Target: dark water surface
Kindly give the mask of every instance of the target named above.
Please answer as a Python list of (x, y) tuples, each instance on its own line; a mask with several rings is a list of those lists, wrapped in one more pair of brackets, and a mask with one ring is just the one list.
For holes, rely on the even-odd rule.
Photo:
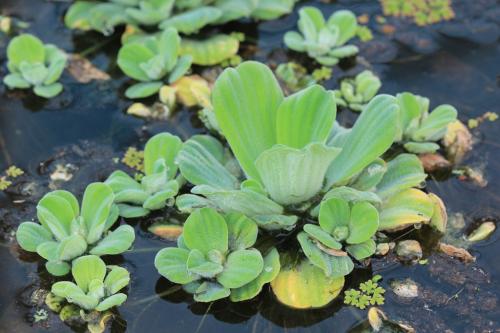
[[(26, 92), (13, 92), (0, 85), (0, 171), (13, 163), (26, 171), (25, 182), (36, 181), (31, 197), (22, 197), (14, 190), (0, 195), (0, 332), (17, 332), (72, 331), (53, 315), (45, 322), (33, 323), (33, 313), (43, 305), (33, 306), (33, 292), (39, 288), (49, 288), (52, 281), (37, 258), (20, 254), (12, 239), (12, 232), (20, 222), (33, 218), (36, 201), (48, 188), (48, 176), (57, 163), (73, 163), (77, 168), (74, 178), (62, 186), (80, 195), (88, 182), (103, 180), (115, 166), (111, 159), (121, 156), (130, 145), (141, 147), (147, 138), (160, 131), (170, 131), (184, 138), (203, 130), (193, 111), (179, 110), (169, 121), (151, 122), (127, 116), (124, 111), (130, 102), (123, 98), (126, 81), (114, 63), (119, 43), (118, 34), (106, 40), (94, 33), (78, 34), (65, 28), (61, 20), (68, 2), (32, 0), (0, 0), (0, 13), (16, 16), (31, 23), (30, 31), (46, 42), (54, 43), (68, 52), (85, 53), (94, 64), (112, 75), (111, 81), (81, 85), (65, 72), (62, 81), (65, 93), (48, 102)], [(130, 271), (132, 278), (127, 301), (121, 308), (111, 330), (115, 332), (295, 332), (347, 332), (366, 318), (366, 311), (343, 306), (341, 297), (325, 308), (308, 311), (294, 311), (279, 304), (268, 289), (252, 301), (233, 304), (227, 301), (204, 304), (194, 303), (189, 295), (159, 276), (153, 265), (153, 258), (159, 249), (173, 244), (150, 235), (146, 230), (153, 220), (167, 219), (171, 213), (167, 211), (145, 221), (127, 221), (136, 227), (137, 239), (133, 250), (106, 262), (123, 264)], [(372, 260), (372, 271), (358, 270), (347, 283), (347, 288), (369, 279), (374, 272), (383, 276), (382, 284), (387, 290), (384, 311), (390, 318), (406, 322), (422, 332), (500, 332), (500, 267), (499, 263), (500, 243), (498, 230), (487, 240), (474, 245), (469, 249), (477, 259), (476, 263), (464, 264), (433, 251), (438, 236), (424, 227), (401, 237), (421, 240), (424, 246), (424, 257), (430, 260), (426, 265), (402, 265), (392, 257)], [(405, 90), (430, 98), (432, 107), (446, 102), (457, 107), (461, 121), (479, 116), (488, 111), (500, 113), (500, 48), (498, 38), (479, 44), (472, 31), (469, 40), (451, 38), (440, 34), (439, 26), (413, 35), (423, 39), (433, 49), (420, 50), (423, 55), (414, 52), (400, 35), (398, 44), (387, 37), (380, 37), (363, 47), (362, 57), (373, 64), (373, 69), (383, 80), (382, 92), (394, 94)], [(428, 181), (428, 190), (437, 193), (446, 203), (449, 214), (461, 213), (465, 218), (466, 228), (486, 219), (497, 221), (500, 215), (499, 128), (498, 122), (484, 122), (474, 134), (476, 141), (473, 151), (463, 163), (483, 171), (489, 185), (483, 188), (450, 175), (438, 181), (431, 177)], [(298, 56), (283, 51), (282, 35), (294, 27), (297, 17), (295, 13), (279, 20), (258, 24), (243, 22), (230, 26), (246, 32), (249, 39), (258, 43), (254, 51), (247, 42), (243, 47), (250, 58), (276, 63)], [(352, 8), (357, 14), (381, 12), (377, 1), (343, 1), (333, 4), (308, 1), (322, 8), (326, 14), (342, 7)], [(419, 297), (409, 301), (398, 298), (390, 289), (391, 280), (411, 277), (419, 286)], [(484, 23), (486, 11), (500, 7), (495, 1), (476, 1), (474, 11), (469, 19)], [(359, 65), (348, 64), (342, 68), (334, 67), (334, 78), (325, 84), (328, 88), (336, 87), (338, 78), (359, 71)], [(0, 76), (5, 75), (5, 39), (0, 39)], [(344, 123), (351, 123), (354, 115), (344, 110), (337, 118)], [(387, 64), (387, 55), (398, 53), (397, 57)], [(462, 2), (462, 19), (469, 9)], [(495, 35), (492, 26), (482, 34)]]

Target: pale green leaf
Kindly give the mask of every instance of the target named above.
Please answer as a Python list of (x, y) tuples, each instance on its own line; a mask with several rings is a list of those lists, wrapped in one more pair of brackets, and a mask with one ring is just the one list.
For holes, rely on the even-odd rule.
[(187, 262), (189, 254), (189, 250), (184, 249), (180, 248), (165, 248), (158, 252), (155, 258), (154, 264), (159, 273), (166, 278), (174, 283), (185, 284), (190, 283), (198, 278), (194, 275), (189, 273), (187, 269)]
[(109, 234), (96, 244), (96, 246), (90, 250), (90, 254), (99, 255), (114, 255), (119, 254), (124, 252), (130, 248), (135, 238), (135, 235), (133, 227), (126, 225), (122, 225), (115, 230), (109, 233)]
[(215, 115), (224, 135), (227, 139), (232, 150), (246, 174), (251, 178), (260, 179), (254, 163), (258, 156), (264, 151), (272, 147), (276, 142), (276, 116), (278, 107), (283, 99), (283, 94), (277, 81), (270, 69), (266, 66), (256, 62), (250, 61), (239, 65), (236, 69), (228, 68), (217, 79), (212, 95)]
[(411, 187), (417, 187), (425, 180), (427, 176), (424, 171), (422, 164), (417, 156), (412, 154), (401, 154), (387, 163), (387, 171), (378, 185), (377, 184), (376, 194), (382, 198), (386, 198), (396, 193)]
[(324, 178), (329, 166), (341, 150), (333, 147), (328, 147), (321, 143), (312, 143), (301, 150), (281, 145), (276, 145), (262, 153), (258, 158), (255, 164), (264, 185), (271, 198), (278, 203), (285, 205), (300, 203), (310, 199), (320, 191), (324, 182)]
[(325, 246), (329, 248), (340, 250), (342, 248), (342, 244), (337, 241), (327, 232), (322, 228), (319, 226), (311, 224), (308, 224), (304, 225), (303, 230), (312, 238), (313, 238), (321, 243)]
[(196, 291), (194, 296), (194, 300), (198, 302), (210, 302), (230, 296), (230, 290), (224, 287), (217, 283), (207, 282), (203, 282)]
[(106, 295), (112, 295), (116, 293), (128, 285), (130, 281), (130, 274), (125, 268), (117, 266), (112, 266), (111, 271), (109, 271), (104, 281), (104, 285), (106, 290)]
[(377, 209), (368, 202), (357, 202), (352, 205), (350, 218), (349, 225), (349, 236), (346, 241), (350, 244), (357, 244), (362, 243), (366, 241), (372, 237), (376, 232), (379, 225), (379, 215)]
[(45, 51), (43, 43), (36, 37), (30, 34), (22, 34), (12, 39), (7, 48), (7, 55), (10, 64), (13, 68), (17, 68), (21, 62), (25, 61), (29, 63), (44, 63), (45, 59)]
[(84, 254), (87, 248), (87, 243), (84, 237), (78, 234), (74, 234), (65, 238), (59, 243), (57, 251), (59, 260), (66, 261), (70, 260)]
[(182, 147), (182, 142), (180, 138), (169, 133), (160, 133), (149, 139), (145, 147), (144, 154), (144, 167), (146, 175), (150, 175), (154, 173), (154, 167), (155, 163), (158, 159), (163, 158), (168, 169), (168, 179), (174, 178), (177, 172), (177, 167), (175, 163), (175, 159), (179, 151)]
[(184, 225), (183, 234), (185, 244), (190, 249), (196, 249), (207, 255), (210, 250), (217, 250), (222, 253), (225, 253), (228, 249), (228, 229), (225, 221), (223, 217), (213, 209), (209, 208), (202, 208), (192, 213), (187, 219)]
[(17, 241), (22, 248), (27, 251), (35, 252), (40, 244), (47, 242), (52, 241), (52, 236), (50, 232), (45, 228), (41, 225), (33, 222), (22, 222), (16, 232), (16, 237)]
[(82, 291), (86, 293), (88, 291), (88, 287), (91, 281), (97, 279), (95, 280), (103, 281), (106, 273), (106, 266), (103, 260), (97, 256), (93, 255), (88, 255), (77, 258), (73, 261), (72, 266), (72, 274), (75, 281), (78, 286)]
[(35, 86), (33, 90), (35, 94), (41, 97), (47, 98), (51, 98), (54, 97), (62, 92), (63, 88), (62, 84), (58, 83), (54, 83), (49, 85), (45, 85)]
[(135, 84), (129, 87), (125, 92), (125, 96), (128, 98), (133, 99), (149, 97), (158, 92), (163, 84), (163, 82), (159, 81), (154, 81), (152, 82), (143, 82)]
[(338, 10), (331, 15), (327, 22), (327, 26), (331, 29), (332, 27), (336, 27), (339, 32), (339, 37), (336, 45), (342, 45), (355, 36), (358, 28), (357, 19), (353, 12), (346, 10)]
[(374, 240), (370, 239), (366, 241), (358, 244), (348, 245), (346, 248), (347, 252), (357, 260), (361, 260), (367, 258), (371, 256), (375, 253), (376, 249), (376, 244)]
[(396, 124), (398, 117), (398, 105), (394, 97), (387, 95), (379, 95), (370, 101), (357, 120), (352, 130), (349, 134), (346, 142), (339, 156), (331, 164), (327, 174), (327, 187), (345, 181), (362, 170), (390, 148), (394, 140), (396, 132)]
[(214, 138), (207, 135), (196, 135), (185, 142), (177, 157), (176, 161), (179, 166), (181, 174), (191, 183), (195, 185), (208, 185), (215, 188), (228, 189), (237, 189), (238, 181), (235, 176), (230, 173), (223, 165), (224, 147)]
[(214, 278), (218, 274), (222, 272), (224, 268), (220, 263), (215, 263), (207, 260), (202, 252), (196, 249), (190, 251), (187, 261), (187, 269), (189, 273), (198, 275), (205, 278)]
[(107, 310), (115, 306), (119, 306), (125, 302), (128, 296), (122, 293), (118, 293), (106, 298), (98, 304), (95, 308), (96, 311), (98, 311), (102, 312)]
[(301, 149), (313, 142), (325, 143), (330, 133), (333, 126), (336, 114), (336, 110), (335, 99), (333, 93), (327, 91), (322, 87), (318, 85), (313, 85), (293, 95), (286, 97), (280, 105), (277, 112), (276, 129), (277, 143), (291, 147)]
[(150, 81), (150, 79), (146, 72), (141, 68), (140, 64), (145, 63), (151, 60), (155, 55), (150, 49), (145, 46), (138, 43), (130, 43), (122, 46), (119, 51), (118, 55), (117, 60), (118, 65), (123, 72), (128, 76), (134, 79), (145, 82)]
[(324, 200), (321, 204), (319, 214), (319, 223), (322, 229), (332, 234), (335, 228), (343, 226), (348, 226), (350, 219), (351, 210), (350, 209), (349, 204), (346, 200), (338, 198), (329, 198), (331, 199)]
[(229, 249), (232, 251), (249, 248), (253, 246), (257, 240), (258, 232), (258, 228), (256, 223), (249, 218), (244, 215), (240, 213), (230, 213), (224, 216), (227, 224), (228, 231)]
[(103, 183), (93, 183), (88, 185), (85, 191), (82, 202), (81, 215), (83, 218), (88, 231), (86, 238), (88, 243), (92, 244), (98, 241), (101, 237), (113, 204), (114, 196), (113, 192), (109, 186)]
[(258, 250), (254, 249), (248, 250), (238, 250), (229, 254), (225, 263), (223, 272), (217, 276), (217, 281), (226, 288), (239, 288), (252, 281), (262, 272), (264, 263), (262, 256)]

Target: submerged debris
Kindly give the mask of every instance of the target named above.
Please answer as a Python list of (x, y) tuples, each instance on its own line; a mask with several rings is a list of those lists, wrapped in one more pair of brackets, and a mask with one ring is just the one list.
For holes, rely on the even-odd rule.
[(404, 333), (415, 333), (415, 330), (411, 326), (399, 322), (395, 322), (389, 319), (388, 318), (383, 311), (376, 307), (371, 307), (368, 312), (368, 321), (370, 325), (374, 332), (381, 332)]
[(182, 234), (183, 228), (182, 226), (178, 225), (168, 224), (161, 222), (160, 223), (156, 223), (152, 225), (148, 228), (148, 231), (162, 238), (173, 241), (177, 240), (178, 237)]
[(403, 261), (409, 261), (411, 262), (420, 260), (422, 257), (422, 250), (421, 246), (419, 242), (415, 240), (405, 240), (398, 243), (396, 248), (396, 252), (399, 259)]
[(94, 80), (105, 81), (110, 79), (110, 75), (94, 66), (88, 59), (78, 54), (70, 54), (69, 56), (68, 71), (78, 82), (83, 83), (88, 83)]
[(417, 283), (412, 280), (408, 278), (409, 279), (401, 280), (396, 280), (391, 282), (391, 287), (394, 293), (398, 296), (404, 298), (413, 298), (418, 297), (419, 293), (419, 289)]
[(439, 250), (444, 253), (450, 256), (458, 259), (464, 262), (468, 263), (473, 262), (475, 261), (475, 257), (470, 254), (466, 249), (460, 248), (453, 245), (440, 242), (438, 245)]

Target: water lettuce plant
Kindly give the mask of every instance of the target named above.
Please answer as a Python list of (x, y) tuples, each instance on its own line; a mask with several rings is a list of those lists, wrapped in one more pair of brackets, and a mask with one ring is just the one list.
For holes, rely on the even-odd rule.
[(429, 107), (430, 100), (426, 98), (406, 92), (396, 95), (400, 106), (400, 114), (398, 130), (396, 141), (402, 144), (407, 151), (418, 154), (435, 152), (440, 146), (436, 143), (446, 135), (449, 123), (450, 124), (457, 120), (457, 110), (452, 106), (447, 104), (439, 105), (430, 112)]
[(175, 163), (175, 159), (181, 147), (182, 143), (181, 139), (168, 133), (161, 133), (151, 138), (146, 144), (144, 151), (144, 176), (139, 182), (124, 172), (119, 170), (112, 173), (105, 182), (114, 193), (114, 201), (117, 205), (120, 216), (129, 218), (146, 216), (153, 210), (157, 210), (165, 207), (177, 195), (180, 185), (181, 179), (176, 179), (178, 167)]
[(63, 86), (58, 81), (66, 65), (67, 60), (67, 56), (64, 51), (51, 44), (45, 44), (36, 37), (30, 34), (22, 34), (12, 39), (7, 48), (8, 68), (10, 73), (4, 77), (3, 81), (10, 89), (24, 89), (33, 88), (33, 91), (36, 95), (47, 98), (51, 98), (59, 94), (63, 90)]
[[(286, 269), (278, 274), (287, 276), (277, 286), (293, 285), (292, 281), (299, 280), (306, 284), (319, 272), (334, 291), (354, 267), (354, 261), (361, 262), (375, 252), (375, 233), (379, 230), (393, 231), (419, 223), (430, 223), (442, 213), (443, 205), (429, 195), (418, 189), (427, 177), (417, 156), (410, 154), (402, 154), (387, 162), (380, 157), (393, 144), (398, 128), (399, 106), (397, 99), (386, 94), (374, 97), (363, 110), (353, 128), (345, 129), (335, 123), (336, 108), (334, 94), (316, 84), (285, 98), (278, 82), (268, 67), (257, 62), (246, 62), (235, 68), (226, 69), (217, 79), (212, 94), (213, 111), (217, 122), (236, 159), (231, 158), (217, 139), (207, 135), (197, 135), (183, 143), (175, 160), (183, 177), (193, 185), (191, 192), (176, 197), (177, 208), (182, 212), (198, 214), (199, 209), (208, 208), (224, 216), (237, 213), (249, 218), (265, 233), (276, 231), (286, 232), (296, 229), (298, 221), (307, 218), (303, 230), (298, 233), (298, 241), (305, 256), (291, 262), (283, 261)], [(323, 306), (339, 293), (329, 293), (327, 297), (313, 298), (321, 292), (317, 288), (308, 293), (288, 291), (296, 296), (293, 301), (280, 290), (275, 291), (284, 303), (296, 307)], [(302, 300), (296, 297), (311, 297)]]
[(345, 79), (341, 81), (340, 89), (334, 91), (336, 99), (337, 105), (343, 106), (355, 111), (360, 112), (363, 108), (378, 92), (382, 84), (379, 78), (370, 71), (366, 70), (357, 75), (352, 79)]
[(118, 65), (123, 72), (128, 76), (141, 82), (133, 85), (126, 90), (125, 95), (129, 98), (141, 98), (150, 96), (158, 92), (166, 80), (170, 85), (185, 75), (191, 66), (192, 58), (189, 54), (180, 56), (180, 38), (175, 28), (169, 28), (157, 36), (145, 38), (142, 42), (131, 42), (122, 46), (118, 54)]
[(24, 250), (37, 253), (47, 261), (45, 265), (48, 272), (56, 276), (66, 275), (70, 270), (72, 260), (87, 253), (99, 256), (104, 255), (120, 254), (130, 248), (135, 238), (134, 229), (128, 225), (122, 225), (112, 231), (110, 229), (118, 219), (118, 209), (113, 203), (114, 195), (110, 187), (103, 183), (93, 183), (88, 185), (84, 193), (81, 208), (75, 196), (68, 191), (58, 190), (47, 193), (39, 202), (37, 206), (37, 215), (39, 223), (29, 222), (22, 222), (16, 231), (16, 237), (19, 244)]
[(53, 284), (51, 290), (54, 295), (65, 299), (70, 303), (75, 304), (85, 311), (92, 311), (103, 312), (113, 307), (118, 306), (126, 301), (128, 295), (118, 292), (129, 284), (130, 280), (130, 273), (124, 268), (116, 266), (106, 266), (104, 262), (100, 257), (93, 255), (87, 255), (78, 258), (73, 261), (71, 271), (75, 283), (68, 281), (60, 281)]
[(307, 6), (300, 9), (299, 13), (298, 28), (300, 32), (292, 31), (286, 33), (284, 37), (284, 41), (287, 47), (298, 52), (304, 52), (319, 63), (326, 66), (332, 66), (338, 63), (341, 58), (349, 57), (358, 53), (358, 48), (353, 45), (344, 45), (356, 35), (358, 25), (356, 17), (350, 10), (341, 10), (334, 12), (326, 21), (320, 10), (314, 7)]
[(264, 258), (259, 250), (252, 248), (257, 240), (258, 228), (255, 222), (241, 214), (233, 213), (223, 216), (211, 208), (203, 208), (193, 212), (185, 222), (182, 234), (178, 239), (178, 246), (163, 249), (155, 256), (155, 266), (161, 275), (173, 282), (182, 284), (185, 291), (194, 294), (194, 300), (201, 302), (211, 302), (218, 299), (229, 297), (234, 301), (240, 301), (252, 298), (260, 292), (264, 284), (269, 282), (275, 278), (279, 271), (280, 266), (278, 252), (272, 248)]

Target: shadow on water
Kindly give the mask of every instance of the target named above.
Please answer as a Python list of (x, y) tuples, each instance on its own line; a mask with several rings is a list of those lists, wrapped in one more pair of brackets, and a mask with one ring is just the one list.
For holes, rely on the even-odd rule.
[[(28, 31), (72, 53), (84, 53), (97, 66), (112, 75), (111, 81), (80, 84), (66, 73), (63, 77), (64, 93), (49, 102), (28, 92), (10, 91), (0, 85), (0, 170), (13, 163), (25, 170), (36, 184), (33, 196), (24, 203), (14, 203), (15, 193), (0, 193), (0, 259), (2, 269), (0, 280), (0, 331), (32, 332), (41, 331), (72, 332), (70, 328), (60, 323), (56, 316), (50, 316), (48, 323), (33, 323), (33, 314), (44, 302), (33, 298), (37, 290), (49, 288), (52, 281), (36, 256), (27, 256), (12, 241), (12, 232), (20, 221), (33, 218), (36, 199), (48, 190), (48, 173), (41, 171), (40, 162), (45, 161), (50, 169), (56, 162), (71, 162), (79, 167), (78, 175), (64, 186), (80, 194), (87, 183), (102, 179), (115, 167), (111, 161), (131, 145), (140, 147), (153, 133), (170, 131), (184, 138), (203, 130), (193, 111), (179, 109), (168, 121), (150, 122), (128, 116), (123, 112), (130, 103), (122, 95), (128, 81), (117, 68), (114, 60), (119, 42), (118, 33), (107, 40), (94, 33), (74, 33), (64, 27), (61, 19), (69, 3), (55, 1), (3, 0), (0, 5), (0, 13), (16, 16), (32, 23)], [(129, 299), (118, 311), (111, 332), (347, 332), (366, 318), (366, 311), (343, 306), (341, 296), (326, 308), (304, 311), (292, 310), (278, 303), (267, 286), (262, 294), (250, 301), (235, 304), (224, 300), (208, 304), (195, 303), (180, 287), (159, 276), (153, 265), (154, 256), (158, 250), (173, 243), (158, 239), (147, 232), (150, 221), (127, 221), (136, 227), (137, 237), (134, 249), (118, 257), (106, 259), (108, 263), (121, 264), (131, 271), (132, 281), (128, 291)], [(500, 99), (500, 47), (497, 42), (481, 44), (476, 35), (462, 26), (464, 41), (439, 33), (440, 29), (448, 35), (458, 34), (453, 24), (424, 29), (413, 35), (408, 27), (396, 25), (404, 33), (394, 39), (377, 34), (375, 40), (362, 46), (361, 57), (371, 63), (383, 82), (382, 92), (394, 94), (403, 91), (410, 91), (430, 98), (432, 106), (448, 102), (458, 108), (461, 121), (482, 115), (485, 111), (499, 111)], [(499, 232), (470, 248), (478, 261), (468, 266), (435, 252), (438, 237), (428, 228), (402, 234), (401, 239), (419, 239), (424, 246), (424, 258), (428, 259), (427, 265), (402, 265), (393, 257), (373, 259), (371, 269), (358, 269), (345, 287), (356, 286), (376, 273), (383, 276), (382, 286), (389, 290), (391, 280), (411, 277), (420, 287), (421, 296), (411, 301), (403, 300), (388, 290), (383, 310), (392, 318), (406, 321), (421, 332), (464, 332), (493, 330), (500, 328), (500, 311), (497, 303), (500, 292), (500, 270), (497, 254), (500, 250)], [(451, 175), (428, 179), (428, 190), (444, 198), (450, 214), (462, 213), (468, 226), (484, 219), (498, 220), (500, 199), (498, 123), (486, 122), (475, 133), (478, 142), (464, 164), (482, 169), (489, 183), (482, 188)], [(241, 22), (222, 27), (224, 31), (239, 30), (247, 32), (247, 42), (242, 46), (244, 56), (277, 65), (290, 59), (305, 60), (300, 55), (285, 51), (282, 42), (284, 32), (295, 27), (297, 12), (275, 21), (261, 23)], [(358, 14), (376, 14), (381, 11), (376, 1), (340, 1), (334, 4), (326, 4), (319, 1), (305, 1), (300, 4), (312, 3), (328, 14), (339, 8), (350, 8)], [(469, 10), (487, 27), (487, 13), (477, 14), (481, 8), (494, 7), (494, 1), (481, 0), (473, 4), (458, 0), (457, 18)], [(362, 61), (341, 64), (342, 68), (334, 67), (334, 77), (325, 83), (327, 88), (336, 88), (339, 78), (355, 74), (362, 69)], [(417, 55), (407, 42), (419, 38), (432, 47)], [(5, 39), (0, 39), (0, 75), (6, 74)], [(343, 110), (337, 117), (342, 124), (352, 124), (356, 116)], [(169, 218), (169, 212), (161, 212), (155, 219)], [(485, 33), (495, 34), (491, 26)]]

